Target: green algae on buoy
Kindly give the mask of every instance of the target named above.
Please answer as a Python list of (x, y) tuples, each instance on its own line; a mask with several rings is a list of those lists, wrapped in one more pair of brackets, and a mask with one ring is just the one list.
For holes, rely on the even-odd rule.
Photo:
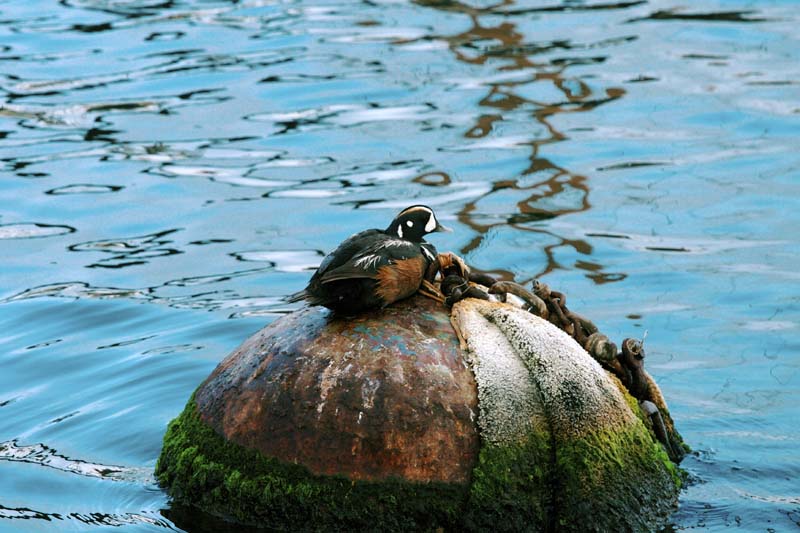
[(182, 414), (170, 424), (156, 470), (159, 481), (176, 500), (241, 523), (296, 530), (366, 530), (650, 531), (672, 510), (681, 483), (676, 468), (644, 423), (637, 402), (572, 339), (551, 324), (512, 305), (465, 299), (449, 311), (430, 299), (417, 296), (358, 317), (338, 318), (321, 308), (307, 308), (281, 318), (257, 333), (223, 361), (193, 395)]

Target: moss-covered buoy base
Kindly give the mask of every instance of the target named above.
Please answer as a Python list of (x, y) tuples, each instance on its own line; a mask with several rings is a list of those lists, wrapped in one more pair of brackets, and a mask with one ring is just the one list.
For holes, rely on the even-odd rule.
[(415, 484), (393, 479), (381, 482), (353, 481), (341, 476), (316, 476), (300, 465), (286, 463), (226, 441), (199, 418), (193, 396), (180, 416), (171, 422), (164, 438), (164, 445), (156, 469), (157, 480), (179, 501), (193, 505), (205, 511), (240, 523), (285, 529), (330, 531), (341, 530), (418, 530), (453, 529), (460, 520), (460, 513), (468, 496), (468, 486), (440, 483)]
[[(412, 483), (397, 478), (379, 482), (350, 480), (342, 476), (317, 476), (301, 465), (283, 462), (225, 440), (200, 419), (193, 396), (182, 413), (169, 425), (156, 469), (157, 480), (177, 501), (234, 522), (280, 530), (337, 531), (617, 531), (647, 531), (665, 515), (681, 484), (677, 469), (639, 423), (621, 434), (594, 434), (570, 443), (554, 443), (547, 434), (531, 434), (526, 442), (508, 446), (487, 445), (482, 448), (469, 485), (438, 483)], [(632, 479), (648, 480), (638, 485)], [(631, 509), (631, 501), (640, 503)]]

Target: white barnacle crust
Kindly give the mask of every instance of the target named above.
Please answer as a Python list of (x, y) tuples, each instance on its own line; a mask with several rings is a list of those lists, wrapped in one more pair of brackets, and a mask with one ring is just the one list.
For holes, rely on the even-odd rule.
[(398, 237), (402, 238), (403, 236), (403, 230), (402, 225), (398, 225), (397, 230)]
[(535, 417), (544, 416), (551, 432), (562, 437), (580, 437), (598, 429), (620, 429), (636, 422), (636, 418), (617, 387), (598, 363), (583, 350), (574, 339), (550, 323), (512, 305), (467, 298), (453, 306), (452, 322), (463, 340), (478, 383), (479, 405), (479, 425), (483, 436), (495, 443), (515, 442)]
[(544, 415), (543, 406), (523, 361), (514, 353), (514, 349), (501, 331), (468, 305), (462, 305), (473, 300), (464, 300), (453, 307), (453, 322), (465, 343), (464, 352), (475, 376), (478, 388), (479, 422), (482, 437), (488, 442), (495, 445), (512, 444), (524, 441), (534, 427), (546, 427), (546, 421), (542, 422)]

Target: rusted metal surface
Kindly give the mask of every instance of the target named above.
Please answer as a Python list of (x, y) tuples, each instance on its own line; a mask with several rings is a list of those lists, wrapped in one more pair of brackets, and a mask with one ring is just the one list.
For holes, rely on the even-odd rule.
[(446, 308), (428, 299), (415, 296), (386, 308), (347, 318), (337, 318), (321, 307), (309, 308), (282, 318), (254, 335), (219, 365), (197, 391), (196, 399), (201, 417), (229, 440), (285, 461), (300, 463), (316, 474), (341, 474), (353, 479), (379, 480), (394, 476), (413, 481), (468, 482), (480, 446), (476, 423), (477, 393), (474, 378), (459, 350), (459, 345)]

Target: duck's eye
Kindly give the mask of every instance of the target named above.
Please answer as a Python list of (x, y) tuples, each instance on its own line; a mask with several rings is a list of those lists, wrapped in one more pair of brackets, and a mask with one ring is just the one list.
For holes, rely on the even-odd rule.
[(409, 220), (407, 221), (406, 222), (406, 223), (409, 228), (413, 227), (414, 224), (413, 221)]

